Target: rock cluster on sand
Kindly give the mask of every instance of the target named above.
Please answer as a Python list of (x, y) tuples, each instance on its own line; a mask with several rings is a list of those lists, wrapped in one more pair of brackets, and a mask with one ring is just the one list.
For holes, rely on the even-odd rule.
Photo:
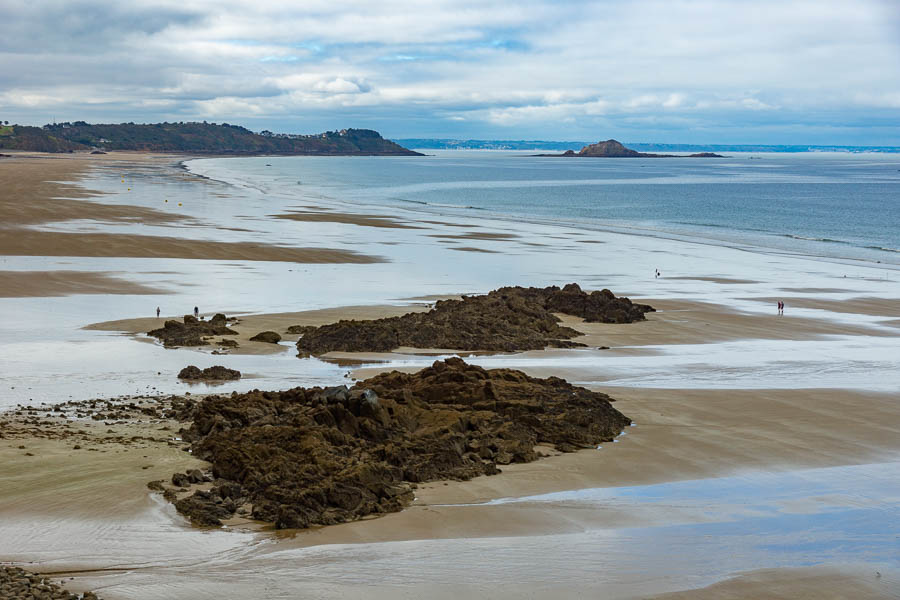
[(178, 379), (193, 380), (236, 380), (241, 378), (240, 371), (232, 369), (219, 365), (201, 369), (193, 365), (189, 365), (180, 371), (178, 375)]
[(82, 595), (69, 592), (59, 585), (40, 575), (28, 572), (20, 568), (8, 566), (0, 566), (0, 598), (4, 599), (25, 600), (98, 600), (98, 596), (91, 592), (87, 592)]
[(654, 311), (651, 306), (633, 303), (627, 298), (618, 298), (607, 289), (586, 293), (577, 284), (571, 283), (561, 289), (555, 286), (543, 288), (504, 287), (481, 296), (465, 296), (460, 300), (439, 301), (431, 311), (368, 321), (345, 320), (315, 328), (296, 328), (303, 335), (296, 344), (301, 356), (318, 355), (333, 351), (358, 352), (387, 352), (402, 346), (421, 348), (441, 348), (474, 351), (518, 351), (542, 349), (546, 347), (576, 347), (584, 345), (569, 340), (582, 334), (573, 329), (559, 325), (560, 320), (552, 313), (563, 313), (583, 318), (588, 322), (627, 323), (644, 320), (644, 313)]
[(208, 321), (197, 319), (191, 315), (185, 315), (182, 322), (174, 320), (167, 320), (162, 328), (149, 331), (148, 335), (160, 339), (166, 347), (191, 346), (200, 346), (210, 344), (204, 338), (219, 335), (239, 335), (236, 331), (227, 328), (227, 317), (219, 312)]
[(252, 516), (281, 528), (301, 528), (317, 524), (328, 525), (357, 519), (367, 515), (397, 511), (410, 502), (415, 483), (446, 479), (462, 480), (498, 473), (498, 465), (528, 462), (539, 458), (534, 446), (544, 443), (566, 453), (614, 439), (631, 421), (612, 407), (608, 396), (554, 378), (538, 379), (510, 369), (486, 370), (453, 357), (412, 375), (394, 371), (358, 383), (352, 387), (296, 388), (281, 392), (260, 392), (206, 397), (196, 408), (190, 428), (182, 431), (195, 456), (211, 463), (214, 486), (176, 501), (176, 508), (198, 525), (216, 525), (236, 512), (244, 513), (252, 504)]

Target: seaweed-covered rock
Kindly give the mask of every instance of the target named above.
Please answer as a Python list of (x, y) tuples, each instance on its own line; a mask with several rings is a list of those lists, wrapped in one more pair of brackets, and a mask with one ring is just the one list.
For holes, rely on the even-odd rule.
[(190, 428), (181, 432), (197, 457), (210, 462), (215, 485), (209, 490), (178, 501), (175, 508), (199, 525), (217, 525), (245, 501), (253, 504), (252, 517), (286, 528), (334, 524), (373, 514), (397, 511), (410, 502), (415, 483), (446, 479), (462, 480), (498, 473), (498, 465), (535, 461), (537, 444), (549, 444), (564, 452), (589, 447), (616, 437), (631, 421), (611, 406), (609, 397), (555, 378), (540, 379), (509, 369), (486, 370), (452, 357), (414, 374), (392, 371), (358, 383), (352, 387), (308, 388), (207, 397), (197, 405)]
[(358, 352), (387, 352), (402, 346), (421, 348), (441, 348), (471, 351), (479, 350), (508, 352), (558, 347), (566, 348), (584, 346), (570, 339), (581, 335), (572, 328), (559, 326), (560, 319), (552, 313), (563, 313), (583, 318), (588, 322), (629, 323), (646, 319), (643, 313), (655, 311), (651, 306), (633, 303), (627, 298), (619, 298), (606, 289), (588, 294), (574, 283), (561, 288), (555, 286), (544, 288), (505, 287), (480, 296), (465, 296), (460, 300), (438, 301), (432, 310), (425, 313), (409, 313), (403, 316), (363, 321), (345, 320), (315, 328), (296, 329), (303, 334), (297, 343), (299, 356), (318, 355), (333, 351)]
[(240, 371), (232, 369), (219, 365), (201, 369), (193, 365), (189, 365), (180, 371), (178, 375), (178, 379), (193, 380), (214, 380), (223, 381), (240, 379), (241, 375)]
[(237, 332), (227, 327), (227, 317), (219, 312), (208, 321), (196, 319), (193, 315), (185, 315), (182, 322), (174, 320), (167, 320), (162, 328), (152, 330), (147, 334), (162, 341), (166, 347), (192, 346), (208, 345), (207, 341), (202, 338), (217, 335), (238, 335)]
[(282, 339), (280, 335), (276, 332), (272, 331), (265, 331), (261, 332), (250, 338), (250, 341), (254, 341), (277, 344)]
[(100, 600), (94, 592), (87, 592), (80, 594), (68, 592), (60, 585), (51, 581), (48, 577), (38, 574), (29, 572), (17, 567), (0, 565), (0, 598), (8, 599), (63, 600)]

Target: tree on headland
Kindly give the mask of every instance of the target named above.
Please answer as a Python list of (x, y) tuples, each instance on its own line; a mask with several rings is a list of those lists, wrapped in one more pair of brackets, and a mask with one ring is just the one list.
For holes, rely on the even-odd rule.
[(16, 127), (15, 131), (3, 132), (3, 148), (49, 152), (62, 152), (88, 150), (102, 146), (108, 150), (123, 150), (227, 154), (245, 154), (418, 155), (413, 152), (381, 137), (376, 131), (353, 129), (309, 135), (291, 134), (278, 134), (268, 131), (258, 134), (238, 125), (203, 122), (136, 124), (132, 122), (115, 124), (89, 124), (84, 121), (50, 123), (41, 127)]

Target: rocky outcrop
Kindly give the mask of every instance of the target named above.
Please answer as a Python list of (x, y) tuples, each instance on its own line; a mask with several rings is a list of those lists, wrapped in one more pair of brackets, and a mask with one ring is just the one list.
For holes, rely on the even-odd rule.
[(48, 578), (39, 574), (29, 572), (17, 567), (0, 565), (0, 598), (7, 599), (36, 600), (99, 600), (98, 596), (92, 592), (86, 592), (82, 594), (69, 593), (61, 585), (54, 583)]
[[(504, 369), (486, 370), (453, 357), (414, 374), (393, 371), (358, 383), (352, 387), (298, 388), (281, 392), (259, 392), (206, 397), (196, 408), (190, 428), (181, 432), (190, 443), (194, 456), (210, 462), (215, 485), (175, 502), (178, 510), (197, 524), (216, 525), (235, 512), (251, 511), (254, 518), (274, 523), (277, 528), (298, 528), (339, 523), (371, 515), (400, 510), (412, 500), (412, 491), (416, 483), (448, 479), (463, 480), (499, 472), (498, 466), (536, 460), (535, 445), (548, 444), (565, 453), (614, 439), (631, 421), (611, 406), (609, 397), (553, 377), (546, 379), (532, 378), (519, 371)], [(179, 484), (190, 479), (180, 476)]]
[[(584, 146), (577, 154), (572, 150), (568, 150), (561, 154), (540, 154), (536, 156), (549, 157), (591, 157), (614, 158), (670, 158), (677, 157), (677, 155), (646, 153), (639, 152), (628, 148), (616, 140), (611, 139)], [(724, 158), (720, 155), (709, 152), (704, 152), (686, 156), (693, 158)]]
[(254, 341), (277, 344), (282, 339), (280, 335), (276, 332), (272, 331), (265, 331), (261, 332), (250, 338), (250, 341)]
[(303, 334), (316, 329), (316, 326), (300, 325), (293, 325), (286, 328), (286, 333), (290, 335)]
[(629, 149), (616, 140), (610, 139), (611, 140), (601, 141), (595, 144), (591, 144), (582, 148), (578, 155), (583, 156), (610, 157), (655, 157), (659, 155), (645, 154)]
[(479, 350), (508, 352), (541, 349), (548, 347), (572, 348), (584, 345), (570, 340), (582, 334), (571, 328), (560, 326), (554, 311), (580, 317), (590, 322), (627, 323), (644, 320), (644, 313), (654, 311), (651, 306), (633, 303), (627, 298), (618, 298), (608, 290), (586, 293), (574, 282), (561, 289), (555, 286), (544, 288), (505, 287), (480, 296), (465, 296), (460, 300), (439, 301), (431, 311), (368, 321), (345, 320), (315, 328), (305, 328), (297, 346), (300, 356), (319, 355), (333, 351), (358, 352), (387, 352), (402, 346), (473, 351)]
[(236, 331), (227, 328), (227, 317), (219, 312), (208, 321), (196, 319), (193, 315), (185, 315), (182, 322), (174, 320), (167, 320), (162, 328), (156, 329), (148, 332), (149, 335), (158, 339), (167, 347), (196, 346), (209, 345), (205, 338), (217, 335), (239, 335)]
[(241, 375), (240, 371), (232, 369), (219, 365), (201, 369), (193, 365), (191, 365), (181, 370), (178, 375), (178, 379), (191, 380), (214, 380), (223, 381), (240, 379)]

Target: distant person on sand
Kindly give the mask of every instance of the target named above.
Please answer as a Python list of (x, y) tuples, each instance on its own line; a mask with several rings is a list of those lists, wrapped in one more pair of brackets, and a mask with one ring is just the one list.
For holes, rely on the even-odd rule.
[(160, 309), (158, 306), (156, 309), (156, 315), (158, 319), (160, 315)]
[(194, 314), (195, 318), (199, 318), (199, 310), (197, 306), (195, 306), (194, 309)]
[(784, 303), (782, 301), (778, 301), (777, 305), (778, 313), (779, 315), (783, 314)]

